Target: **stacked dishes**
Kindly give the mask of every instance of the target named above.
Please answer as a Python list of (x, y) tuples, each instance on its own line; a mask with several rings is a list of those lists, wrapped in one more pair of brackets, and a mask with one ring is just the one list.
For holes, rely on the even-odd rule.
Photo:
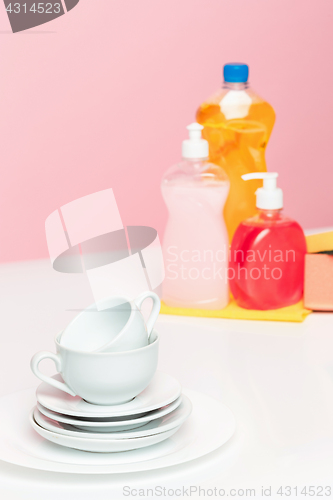
[[(37, 405), (30, 414), (30, 421), (33, 428), (43, 437), (48, 440), (63, 446), (80, 450), (94, 452), (118, 452), (139, 449), (162, 442), (177, 432), (191, 413), (192, 405), (190, 401), (186, 396), (181, 394), (180, 384), (171, 376), (157, 371), (148, 387), (130, 401), (123, 404), (109, 406), (90, 404), (78, 396), (74, 397), (46, 383), (42, 383), (37, 390)], [(53, 380), (61, 382), (60, 376), (56, 375)]]
[[(163, 373), (156, 372), (159, 346), (159, 337), (154, 328), (160, 309), (160, 301), (157, 294), (147, 291), (132, 301), (123, 297), (110, 297), (99, 302), (81, 312), (55, 339), (56, 353), (40, 352), (34, 355), (31, 361), (31, 368), (35, 375), (43, 381), (37, 390), (37, 405), (30, 414), (31, 425), (45, 439), (66, 447), (93, 452), (118, 452), (138, 449), (162, 442), (175, 433), (191, 413), (192, 405), (185, 395), (181, 396), (181, 387), (175, 379)], [(47, 357), (54, 361), (59, 374), (52, 377), (45, 376), (39, 369), (39, 362)], [(149, 318), (145, 321), (140, 309), (146, 299), (152, 300), (153, 305)]]

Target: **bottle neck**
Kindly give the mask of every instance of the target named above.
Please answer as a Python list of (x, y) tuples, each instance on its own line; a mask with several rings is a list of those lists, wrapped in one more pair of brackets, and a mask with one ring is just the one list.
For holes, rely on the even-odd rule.
[(193, 159), (195, 158), (190, 158), (182, 157), (182, 161), (187, 162), (193, 165), (193, 166), (204, 163), (208, 162), (209, 157), (203, 158), (199, 158)]
[(269, 210), (265, 209), (258, 209), (259, 213), (259, 217), (261, 220), (270, 221), (276, 220), (281, 218), (282, 213), (282, 209)]
[(224, 89), (233, 90), (244, 90), (250, 87), (248, 82), (225, 82), (224, 80), (222, 88)]

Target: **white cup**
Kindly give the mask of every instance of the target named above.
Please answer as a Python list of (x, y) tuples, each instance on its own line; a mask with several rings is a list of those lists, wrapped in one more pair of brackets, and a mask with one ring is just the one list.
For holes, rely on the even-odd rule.
[[(60, 342), (63, 346), (71, 349), (89, 352), (116, 352), (137, 349), (148, 345), (149, 338), (159, 314), (160, 308), (160, 299), (155, 293), (148, 291), (131, 301), (123, 297), (111, 297), (97, 303), (89, 307), (76, 316), (63, 332)], [(149, 298), (153, 299), (153, 307), (146, 324), (140, 309), (144, 301)]]
[[(92, 353), (69, 349), (60, 343), (61, 333), (56, 336), (55, 340), (57, 354), (45, 351), (36, 353), (31, 360), (31, 368), (34, 374), (41, 380), (73, 396), (79, 396), (89, 403), (99, 405), (116, 405), (126, 403), (142, 392), (148, 386), (154, 375), (157, 367), (158, 357), (159, 339), (157, 334), (154, 330), (150, 337), (149, 345), (139, 349), (124, 352)], [(52, 359), (55, 363), (57, 370), (62, 375), (63, 383), (41, 373), (38, 366), (41, 361), (47, 358)]]

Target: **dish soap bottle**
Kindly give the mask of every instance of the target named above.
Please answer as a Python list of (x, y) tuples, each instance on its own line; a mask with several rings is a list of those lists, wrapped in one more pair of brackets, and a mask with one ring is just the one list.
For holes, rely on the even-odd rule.
[(249, 87), (248, 80), (249, 69), (246, 64), (236, 63), (232, 63), (224, 65), (224, 82), (223, 87), (198, 109), (196, 117), (197, 121), (204, 126), (203, 137), (209, 141), (210, 160), (224, 168), (230, 180), (230, 193), (225, 206), (224, 215), (229, 235), (230, 242), (234, 233), (241, 221), (256, 214), (254, 193), (260, 185), (259, 181), (247, 184), (242, 181), (241, 176), (246, 173), (267, 171), (265, 160), (265, 150), (275, 122), (275, 112), (271, 105), (259, 96)]
[(190, 139), (183, 141), (182, 152), (183, 161), (170, 168), (163, 177), (161, 187), (163, 197), (169, 212), (169, 216), (163, 240), (163, 250), (166, 274), (163, 284), (163, 300), (168, 306), (177, 307), (207, 309), (222, 309), (228, 304), (229, 296), (227, 275), (228, 263), (228, 238), (222, 212), (229, 190), (229, 179), (221, 167), (208, 162), (209, 150), (208, 142), (201, 138), (202, 126), (195, 122), (187, 127)]
[(283, 201), (283, 191), (276, 186), (278, 173), (253, 173), (241, 176), (244, 180), (263, 179), (263, 187), (256, 191), (258, 214), (242, 222), (236, 231), (232, 241), (230, 255), (230, 270), (229, 274), (231, 291), (238, 305), (244, 308), (264, 310), (280, 308), (297, 303), (302, 298), (304, 277), (304, 263), (306, 251), (306, 243), (303, 231), (298, 223), (282, 215)]

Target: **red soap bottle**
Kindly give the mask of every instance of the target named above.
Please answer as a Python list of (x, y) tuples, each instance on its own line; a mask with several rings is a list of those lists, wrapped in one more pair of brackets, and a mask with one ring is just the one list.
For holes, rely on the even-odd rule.
[(243, 180), (264, 179), (264, 186), (256, 191), (258, 214), (242, 222), (238, 227), (232, 241), (230, 253), (230, 265), (229, 274), (231, 291), (238, 305), (244, 308), (262, 310), (281, 308), (297, 303), (302, 297), (303, 293), (304, 271), (304, 262), (306, 250), (306, 243), (303, 231), (298, 223), (282, 215), (283, 201), (283, 191), (276, 186), (277, 173), (258, 173), (242, 175)]

